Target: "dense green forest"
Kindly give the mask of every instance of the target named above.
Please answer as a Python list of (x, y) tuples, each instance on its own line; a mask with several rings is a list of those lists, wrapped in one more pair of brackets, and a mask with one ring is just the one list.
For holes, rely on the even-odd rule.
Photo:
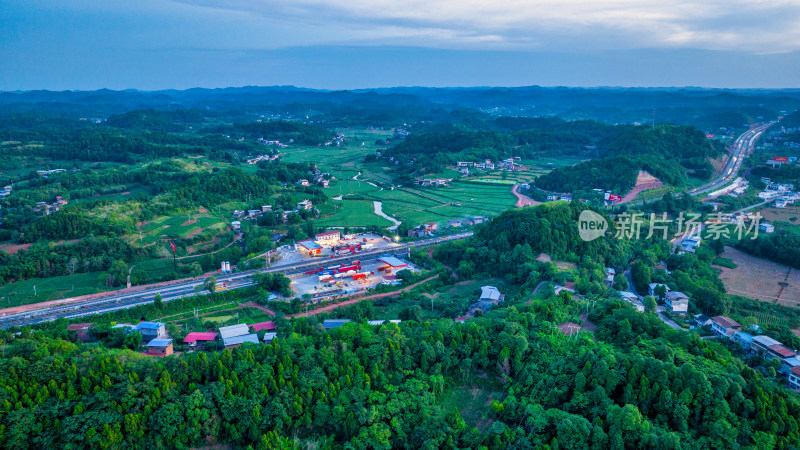
[(661, 125), (652, 129), (648, 127), (626, 127), (620, 132), (609, 136), (600, 143), (599, 150), (606, 158), (584, 162), (568, 167), (559, 168), (536, 179), (536, 186), (542, 189), (558, 192), (587, 192), (594, 188), (608, 190), (622, 194), (634, 187), (639, 170), (645, 170), (668, 185), (681, 186), (686, 182), (686, 170), (691, 169), (695, 177), (707, 180), (713, 173), (713, 169), (707, 159), (721, 154), (723, 149), (720, 145), (706, 139), (703, 133), (694, 128)]
[[(547, 446), (551, 448), (691, 448), (756, 446), (760, 448), (790, 448), (800, 444), (797, 420), (800, 408), (797, 398), (732, 356), (723, 346), (668, 328), (652, 315), (643, 315), (617, 302), (600, 302), (589, 317), (599, 326), (594, 339), (587, 333), (569, 339), (554, 327), (575, 300), (563, 296), (500, 310), (464, 325), (445, 320), (371, 326), (355, 323), (327, 332), (313, 321), (300, 320), (280, 326), (281, 338), (271, 345), (249, 345), (221, 352), (200, 352), (161, 359), (141, 356), (128, 350), (106, 350), (24, 331), (5, 351), (0, 378), (0, 445), (15, 448), (77, 446), (86, 448), (163, 447), (194, 447), (224, 443), (257, 448), (303, 448), (307, 446), (367, 448), (498, 448)], [(469, 392), (492, 392), (490, 401), (475, 401)]]

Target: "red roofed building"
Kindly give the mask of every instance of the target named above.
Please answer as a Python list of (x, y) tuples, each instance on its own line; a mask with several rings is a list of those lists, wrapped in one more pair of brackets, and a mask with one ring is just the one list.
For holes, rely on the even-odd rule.
[(737, 322), (725, 316), (716, 316), (711, 319), (712, 323), (711, 326), (712, 330), (717, 336), (729, 338), (734, 334), (742, 329), (741, 325)]
[(75, 331), (76, 339), (80, 341), (85, 342), (91, 340), (91, 336), (89, 335), (89, 331), (93, 323), (78, 323), (67, 326), (67, 331)]
[(188, 344), (191, 349), (195, 349), (197, 347), (201, 347), (205, 346), (209, 342), (215, 342), (219, 334), (215, 332), (190, 332), (183, 340), (184, 343)]
[(276, 326), (273, 321), (268, 321), (264, 322), (256, 323), (250, 325), (251, 328), (256, 332), (263, 330), (270, 331), (276, 329)]
[(790, 358), (797, 353), (784, 345), (780, 344), (778, 345), (774, 345), (769, 347), (768, 353), (772, 356), (779, 359), (783, 359)]
[(792, 368), (788, 375), (788, 381), (791, 388), (796, 390), (800, 389), (800, 365)]

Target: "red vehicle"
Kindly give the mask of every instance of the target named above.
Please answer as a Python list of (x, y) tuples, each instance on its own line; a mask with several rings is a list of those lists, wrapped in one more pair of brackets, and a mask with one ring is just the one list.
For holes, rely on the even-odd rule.
[(311, 270), (305, 272), (305, 274), (310, 275), (320, 272), (324, 269), (322, 268), (319, 268)]
[(365, 279), (367, 276), (368, 275), (364, 273), (360, 273), (352, 276), (353, 281), (354, 280), (361, 279)]

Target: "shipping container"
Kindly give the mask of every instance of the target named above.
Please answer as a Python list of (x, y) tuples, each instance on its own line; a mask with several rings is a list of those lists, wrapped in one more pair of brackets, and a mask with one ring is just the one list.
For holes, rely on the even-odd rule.
[(324, 269), (322, 268), (316, 268), (318, 269), (313, 269), (305, 272), (305, 274), (310, 275), (320, 272)]

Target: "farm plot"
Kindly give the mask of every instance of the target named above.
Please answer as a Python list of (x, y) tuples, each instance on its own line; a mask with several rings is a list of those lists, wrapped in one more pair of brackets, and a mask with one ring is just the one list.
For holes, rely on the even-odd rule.
[(785, 306), (800, 307), (800, 271), (778, 263), (752, 256), (731, 247), (726, 247), (721, 256), (732, 260), (738, 266), (734, 269), (719, 267), (721, 271), (720, 277), (729, 293), (772, 303), (777, 303)]
[(336, 208), (334, 214), (314, 221), (315, 225), (328, 226), (343, 226), (358, 227), (376, 225), (381, 227), (392, 225), (392, 222), (375, 214), (374, 209), (373, 201), (369, 200), (344, 200), (340, 201), (331, 201), (325, 206), (330, 207), (332, 206)]
[(144, 236), (140, 243), (145, 244), (149, 244), (163, 238), (190, 238), (208, 229), (213, 229), (221, 230), (225, 228), (225, 224), (221, 219), (205, 215), (179, 215), (175, 216), (163, 216), (145, 223), (140, 226), (140, 231)]
[(450, 187), (424, 189), (405, 187), (397, 189), (380, 191), (370, 195), (376, 199), (383, 202), (383, 209), (387, 214), (414, 225), (426, 222), (462, 218), (478, 215), (485, 215), (494, 216), (505, 210), (514, 206), (516, 199), (512, 194), (509, 186), (483, 183), (453, 183)]

